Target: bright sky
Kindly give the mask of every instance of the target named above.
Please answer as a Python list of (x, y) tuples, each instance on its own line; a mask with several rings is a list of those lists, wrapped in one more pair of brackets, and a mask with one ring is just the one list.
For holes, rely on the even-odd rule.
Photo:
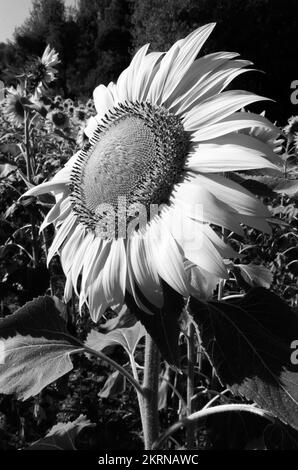
[[(0, 0), (0, 42), (5, 42), (13, 37), (13, 33), (16, 26), (20, 26), (27, 17), (31, 8), (32, 0)], [(65, 0), (65, 4), (68, 6), (76, 4), (76, 0)]]

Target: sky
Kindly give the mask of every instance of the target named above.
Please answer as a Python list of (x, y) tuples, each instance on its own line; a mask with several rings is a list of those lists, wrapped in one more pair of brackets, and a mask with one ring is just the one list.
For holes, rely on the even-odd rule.
[[(32, 4), (32, 0), (0, 0), (0, 42), (5, 42), (12, 39), (14, 30), (16, 26), (20, 26), (28, 16)], [(67, 6), (76, 4), (75, 0), (65, 0), (65, 3)]]

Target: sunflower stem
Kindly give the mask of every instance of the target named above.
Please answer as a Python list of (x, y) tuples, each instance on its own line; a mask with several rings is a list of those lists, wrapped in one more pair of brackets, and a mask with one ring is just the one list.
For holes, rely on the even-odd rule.
[(145, 362), (144, 371), (143, 392), (144, 390), (143, 402), (144, 406), (143, 411), (144, 422), (143, 423), (143, 429), (145, 450), (151, 450), (153, 444), (156, 440), (159, 434), (158, 396), (160, 362), (160, 354), (156, 345), (149, 334), (146, 334), (145, 353)]
[[(27, 179), (29, 183), (32, 183), (34, 174), (33, 173), (32, 157), (30, 137), (30, 114), (28, 110), (24, 108), (24, 133), (25, 143), (26, 163), (26, 167)], [(33, 267), (36, 267), (38, 263), (38, 241), (36, 225), (36, 217), (32, 212), (30, 215), (31, 227), (32, 249)]]
[[(140, 414), (142, 426), (143, 430), (144, 428), (144, 409), (143, 394), (142, 394), (136, 389)], [(132, 371), (135, 381), (139, 383), (139, 378), (136, 365), (133, 354), (130, 354), (129, 357)]]
[[(193, 323), (190, 323), (188, 327), (187, 342), (187, 365), (188, 369), (187, 380), (187, 416), (191, 415), (193, 411), (194, 384), (194, 373), (195, 351), (195, 329)], [(195, 444), (195, 427), (193, 422), (190, 422), (186, 429), (186, 446), (189, 450), (194, 448)]]

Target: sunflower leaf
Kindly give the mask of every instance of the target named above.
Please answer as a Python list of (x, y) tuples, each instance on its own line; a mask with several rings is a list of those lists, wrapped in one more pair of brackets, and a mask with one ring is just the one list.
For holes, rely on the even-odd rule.
[(81, 415), (74, 421), (66, 423), (58, 423), (48, 432), (46, 436), (31, 444), (26, 450), (77, 450), (76, 444), (76, 440), (82, 430), (87, 427), (94, 426), (85, 416)]
[(256, 265), (249, 263), (251, 264), (240, 264), (234, 265), (233, 271), (237, 270), (247, 284), (254, 287), (257, 286), (261, 286), (269, 289), (273, 279), (273, 275), (270, 270), (260, 265)]
[(124, 393), (126, 388), (126, 379), (119, 371), (115, 371), (108, 377), (104, 385), (100, 391), (99, 390), (98, 396), (101, 398), (111, 398)]
[(259, 287), (251, 290), (243, 297), (232, 302), (204, 302), (191, 298), (189, 308), (192, 315), (199, 328), (202, 344), (210, 361), (214, 367), (221, 382), (235, 394), (243, 396), (248, 400), (252, 400), (262, 408), (270, 412), (284, 422), (298, 430), (298, 366), (293, 359), (293, 342), (298, 339), (298, 316), (276, 295), (263, 288)]
[(46, 296), (37, 298), (26, 304), (15, 312), (0, 321), (0, 341), (2, 353), (0, 360), (0, 392), (4, 394), (16, 394), (17, 398), (24, 400), (39, 393), (45, 387), (70, 371), (73, 367), (70, 357), (71, 354), (83, 351), (83, 346), (67, 332), (65, 323), (61, 316), (54, 299)]
[(128, 293), (126, 296), (127, 305), (144, 326), (146, 330), (154, 340), (163, 357), (168, 363), (168, 364), (176, 369), (180, 369), (180, 354), (178, 341), (180, 332), (179, 319), (184, 307), (184, 301), (182, 296), (176, 292), (165, 283), (163, 283), (164, 305), (160, 310), (152, 306), (153, 315), (144, 312), (137, 306), (132, 297)]
[(137, 322), (132, 327), (126, 328), (120, 328), (112, 330), (107, 333), (102, 333), (92, 330), (87, 337), (86, 346), (96, 351), (102, 351), (106, 348), (110, 346), (121, 345), (126, 351), (128, 355), (133, 354), (138, 343), (145, 334), (145, 330), (141, 323)]

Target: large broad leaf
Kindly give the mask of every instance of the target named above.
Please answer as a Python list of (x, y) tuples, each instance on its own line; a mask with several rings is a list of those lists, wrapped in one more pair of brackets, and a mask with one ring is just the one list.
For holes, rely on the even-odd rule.
[(90, 426), (94, 426), (85, 416), (81, 415), (74, 421), (66, 423), (59, 423), (54, 426), (48, 433), (44, 438), (40, 439), (29, 446), (25, 450), (77, 450), (76, 444), (76, 440), (80, 432), (85, 428)]
[(298, 316), (276, 295), (263, 288), (259, 287), (252, 290), (242, 298), (235, 300), (233, 304), (226, 302), (211, 302), (205, 303), (192, 298), (189, 305), (190, 311), (199, 328), (203, 346), (222, 383), (235, 393), (255, 402), (264, 409), (270, 412), (286, 423), (298, 430), (298, 366), (295, 359), (295, 340), (298, 340)]
[[(173, 368), (180, 368), (180, 354), (178, 342), (180, 331), (179, 321), (184, 305), (184, 298), (163, 282), (164, 306), (160, 309), (151, 306), (147, 307), (152, 310), (153, 316), (141, 310), (134, 301), (133, 297), (127, 293), (126, 298), (127, 305), (130, 309), (141, 322), (155, 342), (164, 358)], [(144, 297), (142, 300), (146, 307), (149, 306), (145, 304), (146, 300)]]
[(70, 371), (73, 367), (70, 357), (71, 354), (80, 352), (85, 348), (67, 332), (65, 323), (61, 316), (53, 298), (46, 296), (35, 299), (12, 314), (0, 320), (0, 339), (5, 358), (0, 365), (0, 393), (9, 394), (16, 394), (17, 398), (24, 400), (39, 393), (46, 386)]
[(121, 345), (126, 351), (128, 355), (133, 354), (137, 345), (140, 340), (145, 334), (145, 330), (141, 323), (137, 322), (134, 326), (127, 328), (121, 328), (113, 330), (105, 334), (92, 330), (87, 337), (85, 345), (90, 348), (96, 351), (102, 351), (106, 348), (110, 346), (117, 345)]

